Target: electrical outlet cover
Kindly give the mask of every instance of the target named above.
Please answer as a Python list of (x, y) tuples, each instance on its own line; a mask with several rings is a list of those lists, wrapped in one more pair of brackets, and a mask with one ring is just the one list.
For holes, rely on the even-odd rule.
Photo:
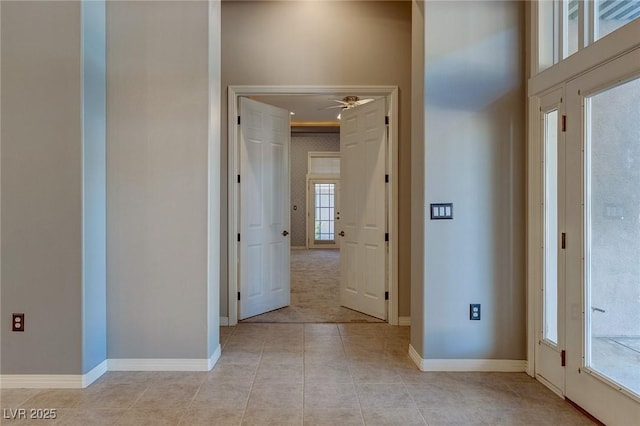
[(481, 305), (479, 304), (470, 304), (470, 315), (469, 319), (472, 320), (480, 320), (481, 318)]
[(14, 313), (12, 316), (12, 331), (17, 332), (23, 332), (24, 330), (24, 313)]

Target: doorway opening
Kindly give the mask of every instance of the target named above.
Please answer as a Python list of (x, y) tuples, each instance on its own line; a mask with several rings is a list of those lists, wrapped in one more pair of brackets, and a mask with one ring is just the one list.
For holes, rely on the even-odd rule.
[[(397, 171), (397, 147), (398, 95), (396, 86), (374, 86), (370, 87), (360, 86), (316, 86), (312, 87), (288, 86), (230, 86), (228, 94), (229, 128), (229, 279), (229, 325), (237, 324), (239, 311), (237, 294), (241, 291), (240, 270), (243, 261), (236, 237), (239, 230), (240, 190), (236, 180), (240, 167), (240, 129), (237, 121), (240, 97), (257, 99), (276, 96), (289, 97), (300, 97), (318, 95), (329, 97), (340, 97), (348, 95), (357, 95), (363, 97), (375, 97), (384, 99), (385, 111), (388, 122), (386, 129), (388, 145), (385, 152), (384, 167), (388, 174), (387, 195), (384, 200), (387, 217), (386, 249), (387, 253), (384, 261), (386, 268), (385, 276), (380, 278), (385, 282), (388, 301), (386, 320), (391, 325), (398, 325), (397, 297), (397, 182), (395, 178)], [(322, 232), (319, 234), (330, 234), (330, 232)], [(297, 255), (293, 250), (292, 255)], [(326, 237), (331, 235), (321, 235)]]

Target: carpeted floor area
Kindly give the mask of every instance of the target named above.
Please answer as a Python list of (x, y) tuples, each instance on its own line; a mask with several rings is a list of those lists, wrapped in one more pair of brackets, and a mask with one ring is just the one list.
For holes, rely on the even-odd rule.
[(291, 305), (277, 310), (243, 320), (242, 322), (308, 323), (384, 322), (376, 318), (340, 306), (339, 299), (340, 252), (336, 249), (312, 249), (308, 250), (291, 250)]

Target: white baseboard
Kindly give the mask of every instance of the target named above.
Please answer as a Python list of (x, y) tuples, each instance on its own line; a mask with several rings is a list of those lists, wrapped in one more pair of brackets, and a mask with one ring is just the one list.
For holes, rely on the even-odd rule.
[(218, 346), (214, 352), (211, 356), (208, 361), (208, 367), (207, 371), (210, 371), (215, 365), (219, 359), (221, 355), (221, 345), (218, 345)]
[(410, 344), (409, 351), (409, 356), (421, 371), (436, 371), (459, 372), (525, 372), (527, 367), (527, 360), (471, 359), (422, 359), (415, 349)]
[(85, 388), (90, 385), (107, 372), (108, 368), (108, 361), (104, 359), (104, 361), (87, 373), (82, 376), (82, 388)]
[(399, 318), (398, 316), (398, 325), (401, 326), (410, 326), (411, 324), (411, 318), (409, 317), (400, 316)]
[(210, 359), (151, 359), (108, 359), (108, 367), (109, 371), (209, 371), (209, 367)]
[(91, 384), (100, 377), (107, 371), (107, 361), (105, 360), (86, 374), (80, 375), (44, 374), (27, 374), (23, 375), (17, 374), (6, 374), (0, 376), (0, 388), (4, 389), (19, 388), (35, 388), (40, 389), (44, 388), (57, 389), (80, 389), (85, 388)]
[(21, 375), (17, 374), (10, 374), (0, 375), (0, 389), (26, 388), (73, 389), (79, 389), (86, 388), (108, 371), (209, 371), (215, 366), (221, 355), (221, 346), (219, 345), (209, 359), (109, 359), (104, 361), (84, 375), (30, 374)]
[(220, 326), (228, 326), (229, 324), (229, 318), (227, 317), (220, 317)]

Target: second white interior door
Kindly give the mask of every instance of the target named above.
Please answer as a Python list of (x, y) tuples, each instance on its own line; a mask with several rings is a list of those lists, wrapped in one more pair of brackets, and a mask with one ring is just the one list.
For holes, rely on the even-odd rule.
[(385, 239), (387, 228), (385, 172), (386, 166), (387, 132), (385, 122), (385, 100), (381, 99), (355, 108), (344, 110), (342, 114), (340, 134), (341, 158), (341, 212), (338, 235), (340, 239), (341, 267), (340, 302), (344, 306), (381, 319), (387, 319), (387, 304), (385, 299), (386, 285), (387, 246)]
[(240, 232), (238, 236), (240, 257), (239, 278), (240, 283), (239, 306), (239, 319), (243, 319), (286, 306), (290, 304), (290, 239), (288, 235), (290, 222), (288, 207), (290, 203), (289, 174), (290, 114), (286, 110), (244, 98), (240, 98)]

